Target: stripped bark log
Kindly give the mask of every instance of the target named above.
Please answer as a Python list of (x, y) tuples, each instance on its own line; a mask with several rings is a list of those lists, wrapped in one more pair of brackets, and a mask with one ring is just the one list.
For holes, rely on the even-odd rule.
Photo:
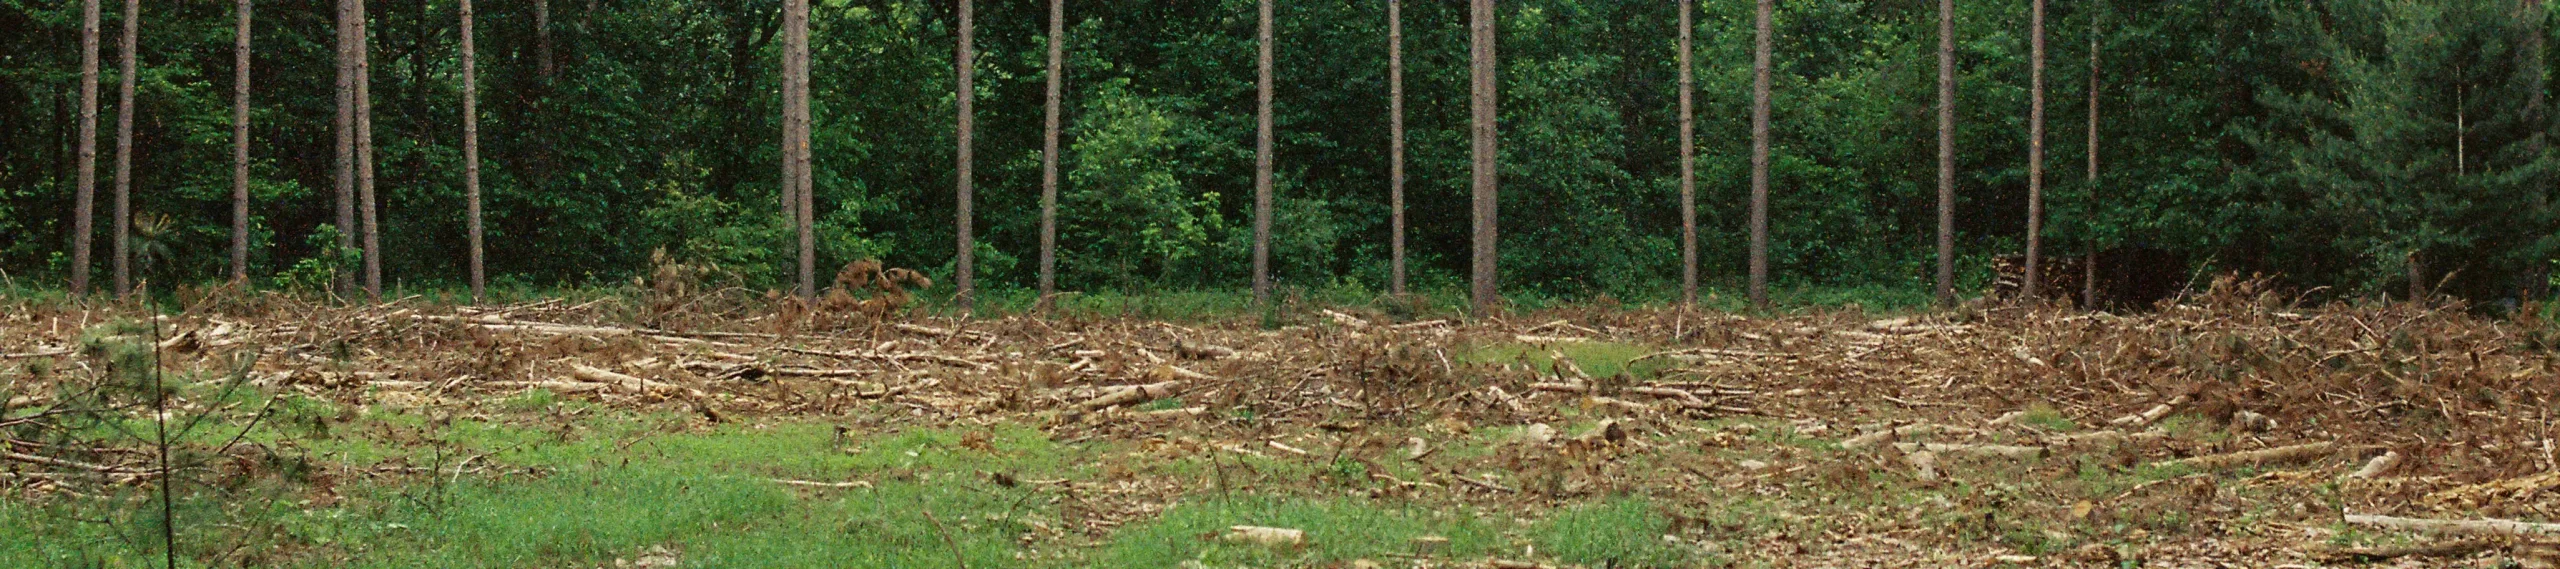
[(2050, 453), (2046, 447), (1986, 444), (1899, 443), (1895, 443), (1895, 448), (1905, 453), (1928, 452), (1941, 455), (1950, 454), (1967, 454), (1989, 456), (1997, 456), (2017, 459), (2040, 458)]
[(2181, 466), (2201, 470), (2210, 470), (2240, 466), (2252, 466), (2301, 462), (2325, 457), (2337, 450), (2334, 442), (2318, 442), (2264, 449), (2198, 456), (2162, 462), (2158, 466)]
[(1077, 405), (1076, 410), (1080, 412), (1089, 412), (1124, 405), (1139, 403), (1173, 396), (1174, 390), (1182, 386), (1180, 381), (1167, 381), (1150, 384), (1118, 386), (1107, 391), (1101, 395)]
[(2395, 451), (2388, 451), (2369, 460), (2360, 468), (2347, 477), (2355, 479), (2371, 479), (2386, 473), (2396, 467), (2402, 458), (2401, 454)]
[(2127, 428), (2141, 428), (2159, 420), (2189, 401), (2190, 397), (2186, 395), (2178, 395), (2170, 400), (2139, 413), (2129, 415), (2112, 420), (2111, 425)]
[(2560, 536), (2560, 523), (2540, 523), (2488, 518), (2463, 520), (2408, 518), (2376, 515), (2346, 514), (2343, 519), (2348, 524), (2398, 530), (2474, 535), (2509, 536)]

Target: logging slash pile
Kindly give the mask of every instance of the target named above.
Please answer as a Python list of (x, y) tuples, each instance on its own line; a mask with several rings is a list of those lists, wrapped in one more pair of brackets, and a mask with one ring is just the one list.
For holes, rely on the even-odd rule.
[[(906, 276), (871, 267), (838, 277), (844, 289), (815, 304), (673, 285), (623, 298), (459, 308), (406, 302), (346, 309), (268, 295), (207, 299), (176, 315), (58, 305), (23, 305), (0, 317), (0, 493), (26, 500), (155, 477), (139, 449), (70, 445), (46, 432), (142, 348), (169, 374), (363, 406), (477, 409), (535, 390), (612, 406), (684, 414), (701, 424), (870, 413), (902, 426), (1029, 424), (1064, 442), (1133, 441), (1219, 455), (1371, 464), (1368, 496), (1522, 511), (1604, 496), (1639, 495), (1675, 505), (1669, 539), (1745, 541), (1755, 547), (1719, 549), (1726, 557), (1921, 566), (1988, 561), (2047, 566), (2359, 563), (2547, 562), (2560, 523), (2559, 326), (2524, 318), (2488, 320), (2448, 305), (2368, 304), (2303, 307), (2255, 282), (2231, 280), (2149, 313), (2121, 315), (2007, 306), (1886, 319), (1849, 308), (1763, 318), (1670, 310), (1566, 309), (1509, 319), (1401, 321), (1353, 308), (1296, 313), (1275, 328), (1092, 317), (957, 319), (909, 315)], [(1130, 513), (1095, 517), (1084, 530), (1099, 534), (1204, 488), (1175, 479), (1096, 495)], [(1759, 500), (1770, 525), (1744, 531), (1712, 511), (1740, 495)], [(193, 390), (174, 408), (223, 409)], [(1907, 491), (1910, 501), (1856, 496)]]

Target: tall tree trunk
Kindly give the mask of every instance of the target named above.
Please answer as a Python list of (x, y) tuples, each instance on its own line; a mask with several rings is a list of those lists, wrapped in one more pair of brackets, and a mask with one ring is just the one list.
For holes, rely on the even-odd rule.
[(796, 201), (792, 211), (798, 239), (798, 261), (799, 293), (805, 299), (815, 299), (816, 289), (813, 220), (814, 199), (812, 190), (810, 137), (811, 125), (809, 102), (809, 0), (785, 0), (785, 29), (786, 39), (785, 70), (787, 90), (785, 94), (787, 191)]
[(1267, 306), (1271, 287), (1269, 273), (1269, 246), (1273, 205), (1273, 128), (1272, 117), (1273, 95), (1273, 0), (1261, 0), (1258, 6), (1256, 148), (1254, 180), (1254, 242), (1252, 254), (1252, 294), (1257, 306)]
[(1754, 79), (1752, 111), (1751, 201), (1750, 222), (1749, 298), (1756, 308), (1766, 309), (1769, 305), (1767, 292), (1768, 254), (1768, 211), (1770, 124), (1770, 80), (1773, 0), (1758, 0), (1755, 20)]
[(133, 147), (133, 116), (135, 112), (134, 96), (137, 68), (139, 0), (125, 0), (120, 59), (120, 77), (114, 188), (113, 282), (117, 296), (132, 293), (130, 236), (131, 232), (131, 162)]
[(247, 279), (247, 264), (249, 216), (249, 111), (252, 17), (251, 0), (236, 0), (237, 25), (234, 45), (235, 57), (233, 121), (233, 197), (231, 255), (231, 278), (234, 283), (245, 286)]
[(971, 0), (959, 0), (957, 9), (958, 33), (955, 61), (957, 81), (955, 90), (957, 105), (956, 161), (957, 165), (956, 211), (957, 243), (956, 270), (957, 302), (964, 313), (972, 310), (974, 303), (973, 167), (974, 105), (974, 26)]
[(1404, 105), (1401, 8), (1402, 0), (1388, 0), (1389, 30), (1391, 164), (1390, 168), (1391, 256), (1390, 294), (1400, 296), (1406, 294), (1406, 271), (1404, 190), (1406, 182)]
[(1063, 0), (1049, 0), (1049, 17), (1046, 86), (1044, 104), (1044, 123), (1038, 283), (1039, 307), (1046, 308), (1055, 291), (1054, 283), (1056, 220), (1059, 179), (1059, 148), (1062, 113), (1061, 108), (1064, 66), (1063, 57)]
[(84, 0), (82, 4), (82, 60), (76, 173), (75, 206), (72, 241), (72, 271), (70, 287), (73, 294), (84, 295), (88, 293), (93, 235), (97, 117), (100, 58), (100, 0)]
[(556, 71), (551, 40), (549, 0), (534, 0), (535, 20), (537, 73), (541, 83), (547, 86)]
[[(2545, 113), (2548, 80), (2546, 65), (2546, 24), (2548, 17), (2540, 0), (2519, 0), (2520, 17), (2523, 23), (2519, 53), (2521, 72), (2525, 74), (2527, 95), (2525, 106), (2525, 120), (2532, 132), (2527, 143), (2527, 156), (2540, 156), (2546, 150), (2548, 125)], [(2550, 176), (2534, 173), (2526, 184), (2531, 212), (2544, 231), (2552, 230), (2552, 220), (2549, 201)], [(2528, 271), (2528, 282), (2522, 294), (2529, 299), (2546, 299), (2550, 294), (2548, 267), (2538, 265)]]
[(1679, 28), (1677, 45), (1679, 124), (1680, 216), (1682, 227), (1682, 300), (1684, 304), (1696, 305), (1698, 294), (1698, 272), (1695, 193), (1694, 120), (1692, 44), (1693, 29), (1691, 0), (1681, 0), (1677, 3)]
[(2046, 0), (2033, 0), (2031, 18), (2030, 99), (2029, 192), (2025, 275), (2021, 295), (2028, 300), (2041, 299), (2042, 264), (2041, 244), (2044, 210), (2043, 197), (2045, 118), (2045, 73), (2046, 50), (2044, 21), (2046, 9)]
[(1471, 53), (1472, 101), (1471, 109), (1472, 143), (1472, 216), (1473, 220), (1471, 295), (1473, 310), (1477, 315), (1491, 315), (1499, 303), (1497, 266), (1498, 210), (1498, 140), (1497, 14), (1494, 0), (1471, 0), (1471, 35), (1474, 48)]
[(468, 236), (468, 268), (472, 298), (475, 303), (484, 300), (485, 273), (484, 268), (484, 232), (483, 228), (478, 135), (475, 30), (475, 14), (471, 0), (460, 0), (460, 47), (461, 55), (463, 128), (465, 137), (463, 150)]
[(356, 75), (356, 140), (357, 186), (360, 222), (362, 226), (362, 255), (365, 291), (369, 301), (379, 302), (382, 298), (379, 237), (378, 208), (375, 185), (375, 167), (370, 90), (369, 15), (363, 0), (355, 0), (353, 28)]
[(1938, 98), (1938, 200), (1936, 297), (1941, 307), (1952, 308), (1956, 302), (1954, 287), (1954, 236), (1955, 174), (1954, 123), (1955, 115), (1954, 0), (1939, 0)]
[[(2089, 70), (2087, 100), (2088, 110), (2086, 141), (2086, 176), (2093, 213), (2100, 186), (2099, 176), (2100, 78), (2100, 31), (2098, 18), (2102, 10), (2093, 10), (2090, 19), (2089, 48)], [(2088, 244), (2082, 265), (2082, 306), (2086, 309), (2098, 309), (2097, 268), (2098, 256), (2096, 243), (2094, 239)]]
[(340, 295), (352, 295), (355, 281), (353, 272), (337, 272), (346, 268), (335, 265), (342, 252), (355, 248), (358, 229), (355, 222), (355, 189), (356, 165), (355, 102), (356, 68), (355, 63), (353, 17), (356, 0), (336, 0), (336, 113), (333, 126), (336, 136), (335, 190), (337, 249), (325, 252), (325, 257), (332, 260), (332, 288)]

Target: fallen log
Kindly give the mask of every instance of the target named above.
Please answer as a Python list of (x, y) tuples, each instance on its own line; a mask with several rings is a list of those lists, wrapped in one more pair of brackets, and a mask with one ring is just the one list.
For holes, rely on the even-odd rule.
[(2387, 451), (2383, 454), (2372, 458), (2356, 471), (2347, 476), (2353, 479), (2367, 479), (2374, 478), (2386, 473), (2398, 465), (2402, 458), (2401, 454), (2394, 451)]
[(1927, 423), (1916, 423), (1864, 434), (1841, 441), (1840, 446), (1845, 449), (1856, 450), (1895, 440), (1908, 436), (1937, 433), (1973, 433), (1974, 429)]
[(2256, 450), (2197, 456), (2161, 462), (2158, 466), (2180, 466), (2203, 470), (2211, 470), (2232, 467), (2290, 463), (2312, 460), (2328, 456), (2337, 448), (2334, 442), (2318, 442)]
[(1178, 381), (1167, 381), (1149, 384), (1117, 386), (1099, 396), (1079, 404), (1076, 409), (1080, 412), (1087, 412), (1170, 397), (1182, 383)]
[(2343, 519), (2347, 524), (2373, 527), (2386, 529), (2474, 535), (2509, 536), (2560, 536), (2560, 523), (2540, 523), (2488, 518), (2463, 520), (2408, 518), (2376, 515), (2346, 514)]
[(0, 353), (0, 360), (41, 358), (65, 355), (71, 354), (75, 351), (66, 347), (61, 349), (47, 350), (40, 350), (35, 352), (19, 353)]
[(898, 363), (921, 361), (983, 371), (995, 369), (995, 365), (956, 357), (935, 354), (921, 353), (840, 352), (783, 346), (776, 348), (782, 351), (793, 353), (828, 357)]
[(2141, 412), (2117, 418), (2109, 422), (2113, 425), (2126, 428), (2138, 428), (2146, 426), (2161, 419), (2189, 401), (2191, 397), (2181, 394), (2168, 401)]
[(2315, 559), (2326, 562), (2345, 562), (2372, 563), (2407, 557), (2460, 557), (2497, 548), (2501, 545), (2496, 540), (2472, 539), (2438, 543), (2432, 543), (2385, 547), (2340, 547), (2316, 544), (2305, 549)]
[(1304, 545), (1306, 541), (1304, 531), (1299, 529), (1239, 525), (1230, 527), (1226, 533), (1221, 536), (1222, 541), (1273, 547), (1288, 547)]
[(1928, 452), (1941, 455), (1950, 454), (1967, 454), (1987, 456), (1996, 456), (2019, 459), (2039, 458), (2047, 455), (2049, 451), (2046, 447), (1987, 444), (1900, 443), (1895, 443), (1895, 448), (1905, 453)]
[(867, 481), (832, 482), (785, 479), (768, 479), (775, 483), (791, 486), (842, 489), (868, 489), (873, 488), (873, 484)]

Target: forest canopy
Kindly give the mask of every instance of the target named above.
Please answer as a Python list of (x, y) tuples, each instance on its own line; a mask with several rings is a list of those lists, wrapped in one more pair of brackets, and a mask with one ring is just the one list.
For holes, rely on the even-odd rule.
[[(2551, 19), (2540, 0), (2112, 1), (2054, 3), (2048, 15), (2047, 257), (2125, 250), (2159, 251), (2141, 271), (2266, 273), (2291, 286), (2337, 294), (2397, 294), (2411, 279), (2477, 300), (2538, 295), (2556, 258), (2547, 100)], [(492, 282), (534, 286), (616, 282), (647, 271), (653, 250), (720, 266), (758, 287), (785, 288), (797, 245), (778, 208), (781, 183), (781, 3), (684, 0), (478, 0), (481, 171)], [(1252, 249), (1255, 1), (1080, 0), (1067, 3), (1057, 263), (1061, 290), (1241, 288)], [(1505, 0), (1499, 4), (1501, 273), (1505, 292), (1676, 299), (1681, 275), (1675, 2), (1620, 0)], [(1772, 70), (1771, 275), (1782, 286), (1929, 287), (1935, 255), (1937, 3), (1907, 1), (1777, 1)], [(812, 171), (819, 267), (874, 257), (942, 279), (953, 272), (956, 3), (949, 0), (820, 0), (811, 6)], [(1283, 286), (1383, 288), (1389, 272), (1387, 3), (1383, 0), (1279, 0), (1276, 5), (1276, 197), (1271, 271)], [(153, 1), (140, 6), (132, 207), (152, 279), (211, 282), (228, 274), (231, 210), (232, 3)], [(466, 273), (458, 2), (377, 0), (368, 12), (383, 274), (410, 286), (454, 286)], [(251, 104), (251, 276), (281, 283), (310, 260), (334, 254), (332, 2), (257, 2)], [(81, 55), (80, 0), (0, 0), (0, 269), (19, 282), (62, 282), (70, 272)], [(1993, 258), (2022, 252), (2027, 230), (2029, 0), (1956, 2), (1956, 244), (1966, 287), (1985, 287)], [(1048, 6), (1032, 0), (982, 0), (975, 3), (976, 275), (982, 288), (1032, 287), (1037, 268)], [(1416, 288), (1461, 288), (1468, 272), (1468, 50), (1465, 2), (1412, 0), (1403, 7), (1410, 256)], [(1708, 0), (1693, 15), (1700, 273), (1730, 288), (1745, 266), (1753, 6)], [(2081, 133), (2078, 114), (2091, 96), (2100, 102), (2094, 133)], [(2078, 165), (2093, 135), (2101, 164), (2093, 180)], [(113, 100), (114, 66), (100, 74)]]

